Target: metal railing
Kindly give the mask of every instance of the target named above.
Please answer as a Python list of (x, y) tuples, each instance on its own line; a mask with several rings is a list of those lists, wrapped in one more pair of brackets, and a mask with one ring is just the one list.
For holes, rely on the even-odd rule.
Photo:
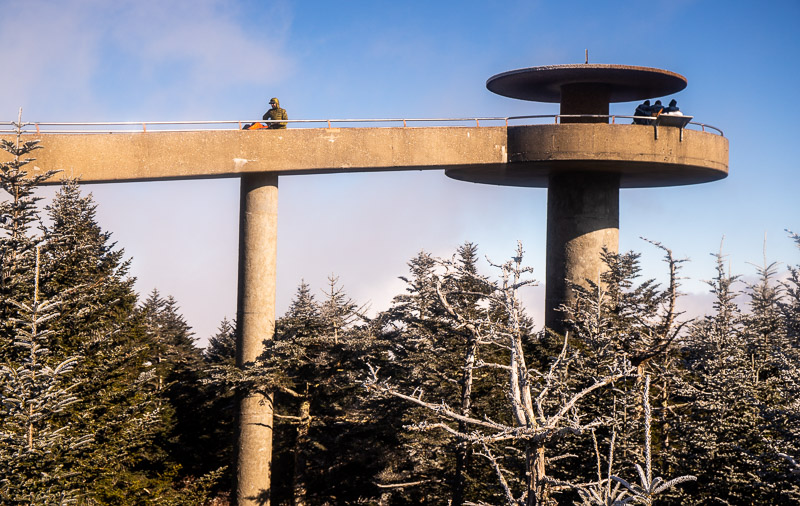
[[(394, 118), (372, 119), (322, 119), (270, 120), (174, 121), (79, 122), (26, 122), (22, 124), (22, 133), (27, 134), (78, 134), (172, 132), (240, 130), (246, 125), (252, 123), (290, 123), (301, 127), (307, 125), (320, 125), (328, 129), (340, 126), (353, 127), (380, 125), (409, 127), (409, 125), (423, 123), (427, 124), (436, 123), (442, 126), (473, 125), (477, 127), (486, 126), (506, 126), (534, 124), (560, 124), (562, 119), (586, 118), (605, 119), (611, 124), (631, 124), (634, 119), (651, 120), (655, 118), (624, 115), (554, 115), (534, 115), (498, 117), (448, 118)], [(724, 135), (721, 129), (704, 123), (690, 122), (692, 129)], [(16, 122), (0, 122), (0, 134), (16, 134)]]

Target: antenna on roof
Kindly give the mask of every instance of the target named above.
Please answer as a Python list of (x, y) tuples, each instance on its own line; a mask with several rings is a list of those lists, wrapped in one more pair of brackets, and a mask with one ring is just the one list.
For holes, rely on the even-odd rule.
[(585, 49), (585, 64), (588, 64), (588, 49)]

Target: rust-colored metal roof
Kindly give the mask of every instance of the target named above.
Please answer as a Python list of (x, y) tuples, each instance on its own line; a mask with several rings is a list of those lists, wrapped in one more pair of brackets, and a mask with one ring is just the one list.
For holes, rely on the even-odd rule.
[(562, 86), (576, 84), (595, 84), (609, 89), (609, 102), (627, 102), (665, 96), (683, 90), (687, 85), (687, 79), (680, 74), (656, 68), (606, 64), (571, 64), (523, 68), (498, 74), (488, 79), (486, 85), (490, 91), (507, 97), (533, 101), (557, 103), (561, 102)]

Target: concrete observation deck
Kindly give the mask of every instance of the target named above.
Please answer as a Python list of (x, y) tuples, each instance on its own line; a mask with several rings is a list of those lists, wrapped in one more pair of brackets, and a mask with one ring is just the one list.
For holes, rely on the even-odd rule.
[[(120, 132), (48, 132), (26, 126), (22, 140), (39, 139), (44, 149), (34, 152), (33, 173), (60, 170), (47, 184), (56, 184), (68, 177), (87, 183), (104, 183), (236, 177), (241, 179), (237, 313), (237, 365), (243, 368), (262, 353), (264, 340), (272, 339), (275, 326), (275, 286), (277, 263), (278, 180), (280, 176), (378, 171), (441, 170), (450, 178), (479, 183), (548, 188), (547, 262), (545, 326), (560, 331), (557, 308), (572, 297), (567, 280), (577, 283), (596, 278), (602, 269), (598, 255), (602, 248), (618, 250), (619, 188), (666, 186), (710, 182), (728, 176), (728, 141), (724, 136), (690, 127), (632, 125), (630, 117), (609, 117), (607, 103), (659, 96), (686, 86), (683, 76), (656, 69), (614, 66), (565, 66), (524, 69), (494, 76), (486, 85), (492, 91), (519, 99), (561, 102), (561, 115), (536, 118), (548, 124), (507, 125), (524, 118), (492, 118), (505, 121), (505, 126), (466, 126), (343, 128), (294, 128), (279, 130), (207, 130)], [(238, 505), (257, 505), (270, 488), (273, 405), (269, 394), (249, 393), (240, 396), (237, 409), (236, 494)], [(0, 129), (0, 138), (14, 142), (15, 135)], [(0, 161), (9, 161), (9, 154), (0, 150)]]
[(618, 173), (620, 188), (634, 188), (668, 186), (703, 183), (725, 178), (728, 173), (728, 140), (719, 135), (690, 130), (681, 131), (677, 128), (659, 127), (657, 138), (653, 126), (641, 125), (582, 123), (508, 127), (507, 140), (508, 162), (498, 167), (463, 167), (446, 169), (446, 174), (452, 178), (474, 182), (501, 185), (547, 188), (551, 176), (572, 172), (589, 173)]
[(519, 100), (559, 103), (562, 124), (546, 127), (508, 128), (508, 161), (504, 171), (484, 171), (473, 169), (454, 169), (447, 171), (449, 176), (475, 182), (548, 188), (545, 326), (559, 333), (567, 331), (561, 307), (570, 307), (575, 300), (574, 286), (602, 283), (602, 274), (607, 268), (602, 259), (602, 251), (618, 252), (619, 238), (619, 188), (683, 185), (708, 182), (726, 177), (728, 169), (728, 144), (726, 139), (684, 129), (690, 118), (651, 110), (636, 118), (638, 124), (618, 124), (609, 118), (609, 104), (665, 97), (683, 90), (688, 80), (680, 74), (658, 68), (623, 65), (589, 64), (587, 54), (587, 63), (523, 68), (498, 74), (488, 79), (486, 85), (491, 92)]
[[(721, 134), (660, 126), (656, 137), (653, 126), (621, 124), (571, 123), (516, 126), (479, 126), (348, 128), (291, 128), (284, 130), (233, 130), (114, 133), (24, 133), (23, 138), (37, 138), (44, 148), (35, 152), (34, 173), (60, 169), (51, 184), (66, 178), (77, 178), (83, 183), (102, 183), (232, 177), (267, 172), (279, 175), (321, 174), (373, 171), (420, 170), (443, 170), (451, 178), (482, 183), (546, 188), (548, 179), (552, 174), (579, 171), (615, 172), (620, 174), (622, 187), (643, 187), (708, 182), (727, 176), (728, 142)], [(8, 153), (1, 152), (0, 160), (8, 160)]]

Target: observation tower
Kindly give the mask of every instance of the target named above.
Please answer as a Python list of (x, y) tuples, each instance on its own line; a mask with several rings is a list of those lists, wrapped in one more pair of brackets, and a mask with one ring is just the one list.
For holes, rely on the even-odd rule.
[[(181, 130), (168, 122), (141, 123), (138, 130), (107, 131), (109, 126), (129, 123), (38, 123), (26, 125), (24, 135), (41, 141), (46, 148), (38, 154), (31, 174), (61, 170), (48, 184), (57, 184), (61, 178), (78, 178), (83, 184), (235, 177), (240, 179), (239, 262), (237, 309), (237, 365), (244, 367), (256, 360), (274, 334), (277, 258), (279, 177), (307, 174), (420, 170), (443, 170), (452, 178), (479, 183), (548, 188), (546, 296), (545, 326), (562, 332), (563, 328), (557, 306), (573, 298), (566, 280), (583, 285), (585, 279), (597, 280), (602, 269), (601, 248), (618, 251), (619, 189), (704, 183), (728, 176), (728, 141), (721, 135), (698, 130), (689, 117), (661, 116), (648, 125), (630, 124), (630, 116), (620, 125), (618, 116), (609, 116), (609, 104), (663, 97), (682, 90), (688, 83), (683, 76), (660, 69), (630, 66), (585, 64), (526, 68), (498, 74), (487, 81), (489, 91), (523, 100), (561, 103), (556, 123), (521, 126), (480, 126), (475, 118), (475, 126), (406, 127), (406, 120), (375, 120), (402, 122), (402, 126), (374, 128), (333, 128), (330, 120), (315, 121), (328, 127), (253, 131), (241, 130), (241, 121), (208, 122), (213, 128), (196, 128), (205, 122), (177, 122), (181, 125), (194, 124), (194, 128)], [(253, 392), (239, 398), (235, 497), (240, 505), (268, 504), (272, 446), (272, 399), (269, 393)], [(0, 138), (15, 142), (14, 132), (0, 128)], [(0, 151), (0, 161), (8, 161), (8, 154)]]
[(605, 266), (600, 258), (603, 247), (617, 253), (619, 238), (619, 189), (698, 184), (726, 178), (728, 171), (728, 140), (721, 135), (688, 128), (692, 116), (658, 116), (649, 124), (632, 124), (630, 115), (619, 125), (617, 116), (609, 116), (609, 103), (661, 98), (679, 92), (687, 86), (686, 78), (670, 71), (645, 67), (588, 63), (581, 64), (532, 67), (505, 72), (489, 78), (486, 85), (490, 91), (510, 98), (560, 104), (559, 123), (543, 125), (509, 126), (507, 133), (507, 163), (500, 167), (449, 168), (445, 172), (451, 178), (479, 183), (547, 188), (547, 232), (545, 326), (559, 332), (564, 330), (557, 307), (574, 299), (569, 282), (586, 285), (585, 279), (597, 281)]

